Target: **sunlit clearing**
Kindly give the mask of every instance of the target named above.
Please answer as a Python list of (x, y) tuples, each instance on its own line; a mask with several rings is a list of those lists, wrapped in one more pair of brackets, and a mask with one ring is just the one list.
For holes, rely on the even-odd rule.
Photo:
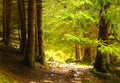
[(45, 52), (46, 56), (46, 61), (60, 62), (65, 62), (68, 58), (72, 58), (74, 57), (70, 57), (70, 55), (63, 52), (59, 50), (56, 51), (52, 50), (48, 50)]

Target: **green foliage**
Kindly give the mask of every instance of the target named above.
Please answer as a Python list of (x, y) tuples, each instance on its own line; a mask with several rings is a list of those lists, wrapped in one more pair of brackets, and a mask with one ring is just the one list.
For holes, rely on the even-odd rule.
[(110, 6), (107, 10), (106, 12), (106, 9), (103, 13), (105, 19), (110, 21), (110, 26), (111, 24), (110, 29), (110, 34), (113, 34), (109, 36), (112, 37), (112, 39), (119, 40), (120, 40), (120, 27), (119, 29), (120, 24), (120, 20), (117, 18), (120, 18), (120, 5), (119, 7), (120, 3), (119, 4), (120, 1), (118, 0), (111, 0), (107, 1), (109, 0), (106, 0), (102, 2), (105, 2), (105, 4), (109, 2), (110, 1)]
[(66, 34), (65, 37), (67, 42), (75, 44), (73, 43), (76, 43), (82, 45), (86, 45), (84, 46), (90, 45), (101, 46), (98, 48), (101, 52), (102, 53), (106, 53), (111, 55), (116, 56), (120, 59), (120, 51), (119, 50), (120, 48), (118, 42), (117, 44), (115, 43), (116, 44), (111, 44), (107, 45), (103, 42), (105, 41), (97, 40), (91, 40), (87, 38), (79, 38), (75, 36), (68, 34)]
[(1, 74), (0, 77), (0, 83), (9, 83), (5, 78), (5, 76), (4, 78)]
[[(91, 17), (89, 13), (90, 13), (89, 10), (90, 6), (89, 8), (89, 5), (92, 6), (94, 5), (88, 0), (83, 1), (75, 0), (77, 1), (73, 0), (65, 0), (67, 1), (63, 1), (65, 8), (61, 9), (57, 12), (56, 16), (59, 20), (59, 23), (64, 24), (68, 24), (66, 25), (71, 24), (75, 26), (81, 26), (77, 24), (82, 23), (84, 23), (85, 25), (90, 22), (95, 22), (95, 20)], [(89, 21), (87, 22), (85, 23), (85, 21)], [(87, 8), (88, 6), (88, 10)]]
[[(52, 49), (56, 50), (60, 50), (65, 53), (67, 53), (63, 56), (69, 55), (69, 58), (72, 54), (73, 56), (75, 55), (74, 48), (74, 44), (68, 44), (66, 43), (68, 42), (64, 41), (64, 37), (63, 37), (65, 33), (68, 33), (75, 34), (75, 29), (76, 27), (76, 31), (78, 35), (83, 33), (83, 29), (84, 30), (88, 28), (85, 26), (89, 26), (90, 22), (95, 20), (89, 15), (89, 9), (85, 9), (87, 8), (84, 6), (89, 6), (89, 7), (93, 6), (91, 2), (88, 0), (83, 1), (75, 0), (77, 1), (73, 0), (63, 0), (59, 2), (53, 0), (47, 1), (49, 0), (44, 0), (43, 5), (43, 27), (45, 43), (45, 49), (48, 50)], [(50, 54), (46, 54), (49, 55), (46, 57), (49, 57)], [(57, 54), (55, 53), (54, 53), (52, 54)], [(82, 11), (83, 9), (83, 13)], [(87, 21), (89, 22), (86, 22)]]
[(105, 46), (107, 45), (100, 45), (102, 46), (98, 49), (102, 52), (100, 53), (107, 53), (113, 56), (117, 56), (119, 60), (120, 58), (120, 50), (119, 52), (120, 47), (117, 47), (119, 46), (115, 44), (111, 44), (109, 45)]
[[(71, 55), (76, 55), (71, 53), (75, 53), (74, 48), (75, 43), (85, 46), (93, 45), (96, 46), (100, 45), (101, 47), (98, 49), (103, 53), (108, 53), (112, 55), (115, 55), (119, 57), (119, 48), (117, 44), (114, 44), (114, 42), (116, 42), (118, 43), (120, 39), (120, 30), (119, 25), (120, 27), (120, 20), (117, 18), (120, 18), (120, 8), (119, 3), (120, 5), (120, 0), (58, 0), (60, 1), (52, 0), (44, 0), (43, 5), (43, 24), (45, 43), (45, 49), (48, 50), (52, 49), (52, 54), (51, 55), (51, 51), (47, 51), (47, 59), (50, 59), (48, 58), (53, 57), (55, 61), (55, 57), (58, 55), (61, 57), (60, 55), (66, 55), (70, 56)], [(106, 9), (103, 13), (104, 17), (110, 21), (110, 28), (109, 32), (110, 34), (109, 38), (112, 43), (113, 44), (107, 45), (104, 43), (105, 41), (98, 40), (93, 38), (91, 40), (89, 37), (85, 39), (83, 35), (88, 32), (89, 32), (89, 29), (88, 29), (91, 25), (95, 25), (96, 27), (96, 29), (99, 25), (99, 18), (100, 20), (99, 13), (100, 9), (105, 6), (106, 2), (107, 3), (110, 2), (110, 7), (106, 12)], [(63, 54), (57, 51), (53, 51), (54, 50), (61, 50), (61, 51), (66, 54)], [(65, 61), (65, 59), (61, 60), (64, 61)], [(67, 56), (66, 60), (68, 58)], [(57, 62), (59, 60), (58, 58)], [(97, 35), (96, 33), (95, 35)], [(73, 35), (70, 35), (71, 34)]]
[[(3, 72), (0, 71), (0, 83), (18, 83), (18, 81), (14, 78), (6, 73), (2, 74)], [(4, 74), (5, 74), (5, 75), (4, 76)]]
[(63, 52), (60, 50), (55, 51), (53, 50), (49, 50), (45, 52), (47, 56), (46, 57), (46, 61), (50, 61), (59, 62), (65, 62), (68, 58), (72, 58), (71, 59), (75, 57), (71, 56), (67, 53), (67, 54)]
[(99, 41), (97, 40), (91, 40), (87, 38), (83, 38), (81, 37), (79, 38), (75, 36), (69, 34), (65, 34), (66, 41), (68, 41), (70, 43), (76, 43), (82, 45), (86, 45), (84, 46), (89, 45), (98, 45)]

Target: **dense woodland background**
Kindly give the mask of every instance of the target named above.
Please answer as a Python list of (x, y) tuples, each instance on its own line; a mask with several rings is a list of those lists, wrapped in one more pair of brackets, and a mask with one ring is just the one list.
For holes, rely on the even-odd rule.
[(27, 66), (28, 66), (34, 70), (35, 68), (35, 63), (36, 61), (45, 66), (47, 66), (47, 62), (49, 61), (63, 63), (70, 63), (85, 64), (92, 65), (95, 70), (103, 73), (107, 73), (111, 72), (114, 68), (116, 68), (120, 66), (120, 30), (120, 19), (119, 21), (120, 15), (120, 0), (1, 0), (0, 3), (0, 34), (1, 46), (2, 46), (15, 50), (17, 54), (22, 54), (22, 56), (20, 56), (24, 59), (19, 62)]

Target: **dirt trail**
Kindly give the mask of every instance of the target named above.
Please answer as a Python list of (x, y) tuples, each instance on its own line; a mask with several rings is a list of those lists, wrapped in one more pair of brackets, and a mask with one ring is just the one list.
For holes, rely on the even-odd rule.
[[(21, 56), (15, 53), (10, 51), (7, 49), (0, 46), (0, 74), (4, 74), (10, 81), (10, 83), (120, 83), (120, 82), (115, 82), (114, 80), (112, 81), (108, 79), (106, 80), (102, 80), (104, 79), (99, 78), (94, 74), (91, 72), (92, 70), (91, 68), (83, 66), (77, 66), (73, 64), (66, 64), (60, 63), (48, 62), (49, 66), (49, 69), (46, 68), (42, 66), (38, 63), (36, 63), (36, 67), (34, 71), (27, 67), (19, 63), (22, 59)], [(11, 80), (11, 78), (13, 79), (15, 80)]]
[[(67, 76), (62, 73), (53, 72), (49, 69), (47, 69), (39, 64), (40, 63), (36, 63), (36, 69), (34, 71), (27, 67), (19, 63), (21, 59), (20, 56), (19, 56), (12, 52), (7, 49), (6, 49), (2, 47), (0, 47), (0, 73), (3, 73), (5, 76), (12, 77), (18, 81), (20, 83), (71, 83), (71, 82)], [(12, 81), (11, 83), (13, 83)]]

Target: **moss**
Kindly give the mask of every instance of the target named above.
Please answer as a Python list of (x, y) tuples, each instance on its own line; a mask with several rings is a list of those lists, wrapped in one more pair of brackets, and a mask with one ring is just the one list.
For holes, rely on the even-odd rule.
[(2, 75), (0, 75), (0, 83), (9, 83), (9, 81)]
[(0, 83), (18, 83), (14, 78), (7, 76), (6, 76), (2, 74), (0, 74)]

